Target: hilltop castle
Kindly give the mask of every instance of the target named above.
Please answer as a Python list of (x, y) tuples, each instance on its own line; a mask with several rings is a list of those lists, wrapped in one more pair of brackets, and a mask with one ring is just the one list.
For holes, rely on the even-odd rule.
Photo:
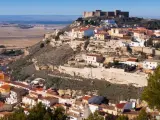
[(90, 17), (101, 17), (103, 16), (108, 17), (129, 17), (129, 12), (125, 12), (120, 10), (111, 11), (107, 12), (100, 10), (95, 10), (97, 11), (87, 12), (86, 11), (83, 13), (83, 17), (85, 18)]

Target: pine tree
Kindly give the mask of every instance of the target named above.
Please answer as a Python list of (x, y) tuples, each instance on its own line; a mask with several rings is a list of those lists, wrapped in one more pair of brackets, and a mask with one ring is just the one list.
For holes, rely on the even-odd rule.
[(149, 120), (149, 116), (144, 109), (142, 109), (139, 114), (139, 115), (136, 120)]
[(43, 103), (38, 103), (38, 104), (31, 109), (30, 109), (28, 114), (26, 115), (24, 112), (23, 108), (18, 108), (20, 109), (15, 110), (13, 114), (9, 116), (6, 116), (0, 119), (1, 120), (67, 120), (67, 115), (65, 114), (65, 110), (62, 108), (56, 108), (54, 111), (54, 112), (49, 108), (45, 109), (47, 108), (43, 105), (41, 104)]
[(120, 116), (116, 119), (119, 120), (128, 120), (130, 119), (126, 116), (122, 115), (123, 116)]
[(65, 116), (65, 111), (62, 107), (58, 107), (60, 108), (55, 109), (53, 115), (54, 120), (66, 120), (67, 118), (66, 114)]
[(148, 103), (149, 107), (154, 108), (156, 108), (160, 110), (160, 65), (151, 76), (150, 74), (148, 81), (148, 85), (144, 90), (142, 94), (142, 99), (146, 101)]
[(101, 117), (97, 111), (94, 113), (89, 115), (89, 117), (85, 120), (104, 120), (104, 118), (102, 116)]

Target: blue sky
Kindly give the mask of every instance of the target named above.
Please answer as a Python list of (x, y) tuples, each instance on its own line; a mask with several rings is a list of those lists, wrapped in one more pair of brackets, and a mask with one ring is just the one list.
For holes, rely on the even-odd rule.
[(107, 11), (116, 10), (114, 9), (119, 9), (127, 11), (130, 11), (131, 16), (160, 16), (160, 0), (0, 0), (0, 15), (81, 15), (83, 11), (91, 11), (97, 9), (101, 9)]

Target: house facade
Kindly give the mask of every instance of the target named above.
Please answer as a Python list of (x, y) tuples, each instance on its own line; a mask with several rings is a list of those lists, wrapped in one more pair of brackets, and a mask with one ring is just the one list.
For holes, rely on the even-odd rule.
[(133, 42), (129, 43), (129, 46), (134, 47), (145, 47), (144, 43), (146, 42), (142, 40), (137, 40), (137, 42)]
[(89, 37), (94, 36), (94, 29), (93, 28), (83, 27), (85, 28), (72, 29), (72, 38), (75, 39), (77, 38), (82, 39), (84, 37)]
[(104, 23), (107, 25), (116, 25), (116, 24), (115, 20), (111, 19), (107, 20), (104, 20)]
[(103, 40), (111, 38), (110, 37), (108, 33), (109, 32), (102, 31), (95, 34), (95, 39), (99, 40)]
[(5, 85), (0, 86), (0, 94), (3, 96), (8, 96), (10, 93), (10, 86), (7, 84), (3, 84)]
[(17, 103), (18, 101), (18, 96), (16, 92), (11, 90), (10, 95), (8, 98), (7, 97), (5, 102), (8, 104), (12, 104), (10, 105)]
[(147, 60), (143, 62), (143, 68), (146, 69), (152, 70), (156, 69), (160, 62), (159, 60)]
[(44, 105), (48, 107), (50, 107), (54, 104), (57, 104), (59, 102), (58, 98), (50, 97), (42, 97), (38, 98), (38, 104), (40, 102)]
[(100, 109), (104, 112), (109, 113), (107, 114), (117, 115), (118, 115), (118, 114), (117, 110), (115, 106), (107, 105), (102, 104), (101, 106), (100, 104)]
[(136, 58), (130, 58), (125, 62), (124, 63), (128, 65), (133, 65), (137, 66), (138, 64), (138, 59)]
[(22, 103), (26, 105), (27, 106), (33, 107), (34, 106), (37, 104), (37, 98), (29, 95), (28, 96), (24, 96), (22, 99)]
[(4, 73), (0, 73), (0, 80), (4, 80)]
[(154, 34), (156, 37), (160, 37), (160, 30), (156, 30), (155, 29)]
[(110, 33), (110, 35), (114, 37), (118, 37), (122, 38), (123, 37), (127, 34), (127, 30), (122, 28), (111, 28)]
[(90, 65), (102, 67), (103, 65), (104, 57), (102, 55), (98, 54), (88, 54), (85, 56), (85, 60), (88, 65)]

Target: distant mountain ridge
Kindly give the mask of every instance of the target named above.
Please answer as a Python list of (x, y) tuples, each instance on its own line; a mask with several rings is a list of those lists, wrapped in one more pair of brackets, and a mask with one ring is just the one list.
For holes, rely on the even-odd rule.
[(11, 21), (9, 22), (16, 21), (73, 21), (77, 19), (77, 18), (81, 16), (79, 15), (0, 15), (0, 22)]

